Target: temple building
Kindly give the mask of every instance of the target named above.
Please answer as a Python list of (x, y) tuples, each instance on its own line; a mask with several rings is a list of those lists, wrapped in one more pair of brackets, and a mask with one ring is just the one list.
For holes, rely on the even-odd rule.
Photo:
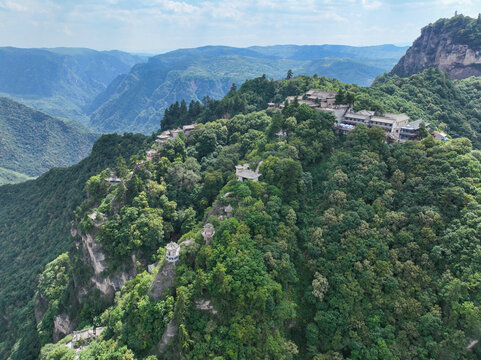
[(192, 124), (190, 125), (184, 125), (182, 128), (183, 131), (185, 136), (188, 137), (190, 136), (191, 131), (195, 129), (196, 125), (197, 124)]
[(166, 255), (166, 260), (169, 262), (174, 263), (179, 260), (180, 249), (180, 245), (174, 242), (170, 242), (166, 247), (167, 250)]
[(422, 123), (424, 122), (426, 128), (428, 128), (430, 124), (425, 122), (421, 119), (409, 123), (401, 128), (399, 135), (399, 139), (402, 140), (418, 140), (420, 137), (420, 128)]
[(157, 154), (158, 154), (158, 150), (152, 149), (151, 149), (146, 152), (146, 158), (148, 161), (152, 161)]
[(251, 180), (255, 181), (257, 182), (261, 174), (256, 170), (256, 171), (251, 170), (248, 163), (244, 163), (246, 164), (236, 166), (236, 175), (238, 179), (238, 181)]
[(434, 137), (434, 140), (441, 141), (447, 141), (451, 140), (446, 136), (449, 136), (445, 133), (436, 131), (434, 131), (430, 134)]
[(165, 141), (174, 139), (178, 136), (181, 131), (183, 131), (185, 136), (187, 137), (190, 135), (191, 131), (195, 129), (197, 125), (198, 124), (192, 124), (190, 125), (185, 125), (181, 128), (183, 129), (177, 128), (178, 129), (167, 130), (163, 131), (160, 135), (158, 135), (156, 140), (155, 141), (158, 146), (161, 146)]

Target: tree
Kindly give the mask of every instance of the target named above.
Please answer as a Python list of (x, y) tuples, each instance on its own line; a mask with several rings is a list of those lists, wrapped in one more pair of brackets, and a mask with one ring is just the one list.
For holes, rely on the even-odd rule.
[(426, 138), (429, 134), (428, 130), (427, 129), (426, 124), (423, 122), (422, 121), (419, 127), (419, 137), (422, 139)]
[(284, 126), (288, 136), (294, 132), (296, 128), (297, 124), (297, 122), (296, 118), (291, 116), (286, 119), (284, 123)]
[(329, 288), (329, 284), (327, 279), (320, 274), (320, 273), (316, 272), (314, 276), (314, 278), (312, 282), (312, 286), (313, 288), (312, 293), (319, 301), (323, 301), (324, 297), (327, 292)]
[(291, 69), (289, 69), (286, 76), (286, 79), (289, 80), (293, 78), (293, 73)]
[(335, 98), (335, 103), (336, 105), (345, 104), (345, 91), (344, 89), (340, 89)]
[(348, 91), (345, 94), (344, 99), (343, 99), (345, 104), (346, 102), (351, 108), (354, 103), (355, 99), (355, 94), (352, 92)]

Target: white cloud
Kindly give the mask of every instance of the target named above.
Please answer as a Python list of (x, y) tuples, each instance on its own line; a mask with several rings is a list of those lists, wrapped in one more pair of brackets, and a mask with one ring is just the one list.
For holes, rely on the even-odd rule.
[(4, 0), (5, 1), (0, 1), (0, 8), (6, 9), (6, 10), (23, 12), (28, 10), (28, 7), (27, 7), (23, 5), (19, 2), (18, 1)]
[(438, 0), (438, 3), (443, 6), (460, 5), (473, 5), (473, 1), (471, 0)]
[(380, 8), (383, 4), (381, 1), (375, 0), (361, 0), (361, 3), (364, 8), (368, 10), (372, 10)]
[[(413, 41), (421, 27), (439, 18), (453, 16), (455, 9), (462, 13), (477, 16), (476, 2), (481, 0), (301, 0), (166, 0), (0, 0), (0, 45), (29, 46), (83, 46), (97, 48), (117, 48), (139, 51), (156, 48), (160, 49), (198, 46), (210, 44), (222, 44), (236, 46), (282, 43), (338, 43), (364, 45), (369, 44)], [(392, 27), (393, 23), (411, 23), (409, 27)], [(372, 28), (374, 11), (383, 13), (375, 18), (376, 28)]]
[(165, 10), (175, 12), (173, 13), (188, 14), (192, 13), (195, 11), (199, 9), (197, 7), (181, 1), (165, 0), (157, 0), (158, 4)]

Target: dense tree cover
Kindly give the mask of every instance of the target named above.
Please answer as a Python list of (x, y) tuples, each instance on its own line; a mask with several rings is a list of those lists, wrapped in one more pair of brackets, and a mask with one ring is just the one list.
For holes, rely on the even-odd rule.
[(322, 291), (322, 301), (307, 297), (306, 301), (314, 306), (306, 328), (307, 349), (311, 356), (319, 352), (352, 359), (378, 359), (391, 358), (402, 359), (423, 358), (458, 359), (479, 357), (465, 353), (469, 338), (479, 338), (480, 311), (475, 279), (479, 276), (478, 262), (475, 258), (480, 243), (477, 233), (479, 210), (479, 173), (481, 169), (478, 151), (472, 151), (468, 139), (457, 139), (447, 144), (436, 143), (430, 137), (418, 143), (386, 145), (374, 140), (373, 135), (366, 129), (358, 128), (343, 147), (328, 161), (328, 173), (322, 185), (322, 196), (328, 200), (318, 203), (310, 234), (317, 233), (305, 243), (306, 265), (314, 276), (311, 293), (319, 299), (318, 293)]
[(10, 170), (2, 168), (0, 168), (0, 187), (1, 185), (10, 184), (14, 184), (24, 182), (28, 180), (32, 180), (32, 178), (26, 175)]
[(24, 174), (23, 178), (38, 176), (54, 167), (69, 166), (78, 162), (87, 156), (90, 152), (93, 144), (99, 135), (90, 132), (85, 128), (77, 124), (55, 118), (7, 98), (0, 98), (0, 130), (2, 134), (2, 140), (0, 144), (0, 184), (6, 183), (15, 174)]
[(119, 157), (128, 158), (139, 151), (142, 147), (146, 138), (141, 135), (128, 134), (122, 137), (117, 135), (104, 135), (94, 145), (91, 155), (78, 164), (68, 168), (59, 168), (53, 169), (33, 181), (15, 185), (7, 185), (0, 187), (0, 198), (2, 202), (0, 209), (0, 244), (2, 249), (0, 256), (0, 331), (3, 335), (0, 339), (0, 358), (6, 358), (10, 355), (12, 359), (35, 359), (39, 344), (35, 330), (36, 326), (33, 314), (34, 301), (33, 296), (38, 280), (38, 276), (46, 264), (54, 259), (60, 254), (70, 249), (72, 242), (70, 238), (70, 222), (73, 218), (73, 212), (81, 203), (85, 196), (85, 185), (89, 177), (108, 167), (114, 167)]
[(476, 19), (460, 14), (448, 19), (441, 19), (437, 21), (432, 25), (434, 30), (438, 33), (441, 29), (446, 32), (453, 32), (452, 37), (455, 44), (467, 45), (474, 50), (479, 50), (481, 47), (481, 18), (479, 17)]
[[(161, 339), (163, 332), (173, 315), (174, 309), (174, 298), (171, 296), (166, 296), (164, 300), (154, 301), (147, 293), (154, 277), (145, 271), (126, 284), (116, 301), (115, 306), (105, 312), (102, 316), (101, 321), (108, 325), (102, 338), (117, 338), (120, 343), (126, 345), (126, 348), (137, 354), (147, 354)], [(83, 360), (98, 359), (99, 354), (106, 356), (104, 352), (94, 348), (81, 355)], [(110, 349), (107, 349), (107, 353), (118, 351), (115, 346)]]
[(183, 126), (183, 125), (192, 124), (200, 113), (201, 105), (200, 101), (191, 101), (188, 107), (184, 99), (180, 102), (181, 103), (177, 102), (168, 107), (165, 111), (164, 116), (161, 121), (161, 129), (164, 130), (170, 129)]
[(37, 326), (40, 343), (44, 344), (49, 342), (53, 328), (53, 323), (55, 316), (59, 315), (61, 308), (67, 301), (67, 289), (71, 286), (72, 272), (72, 267), (67, 253), (63, 253), (54, 260), (48, 264), (39, 278), (39, 282), (37, 288), (36, 300), (38, 301), (38, 309), (42, 308), (42, 303), (48, 303), (48, 309), (40, 309), (45, 311), (42, 319)]
[[(153, 325), (162, 333), (171, 318), (177, 326), (177, 335), (163, 356), (198, 359), (220, 357), (230, 359), (270, 358), (289, 359), (413, 359), (473, 359), (479, 356), (476, 345), (471, 353), (465, 350), (470, 340), (480, 338), (481, 306), (478, 290), (480, 239), (478, 235), (481, 202), (480, 193), (481, 157), (468, 140), (462, 138), (446, 143), (434, 141), (431, 136), (418, 143), (385, 144), (382, 129), (360, 126), (346, 139), (336, 138), (332, 130), (333, 117), (305, 106), (291, 105), (281, 113), (257, 112), (199, 125), (188, 139), (179, 138), (185, 145), (168, 146), (152, 164), (143, 163), (152, 176), (142, 177), (142, 167), (135, 171), (131, 181), (138, 175), (137, 194), (118, 211), (143, 211), (149, 207), (162, 210), (166, 201), (175, 201), (178, 218), (173, 220), (171, 237), (194, 238), (197, 245), (184, 252), (176, 268), (177, 278), (175, 287), (156, 302), (144, 295), (153, 278), (144, 272), (123, 289), (119, 299), (100, 319), (109, 328), (100, 342), (87, 348), (99, 357), (117, 351), (130, 351), (133, 358), (145, 358), (156, 354), (152, 347), (160, 340), (149, 335)], [(238, 182), (233, 175), (233, 165), (244, 159), (254, 167), (262, 160), (260, 182)], [(200, 235), (201, 224), (209, 221), (217, 228), (214, 240), (207, 246)], [(218, 209), (227, 204), (234, 206), (234, 218), (219, 217)], [(204, 311), (196, 306), (198, 300), (211, 302), (213, 309)], [(154, 245), (142, 251), (151, 256), (163, 256)], [(160, 187), (156, 196), (146, 195), (153, 182)], [(140, 331), (137, 338), (148, 339), (141, 343), (132, 342), (130, 336)], [(275, 135), (279, 128), (287, 131), (283, 139)], [(148, 315), (150, 307), (162, 308), (155, 315)], [(192, 213), (188, 223), (183, 223), (188, 212)], [(126, 224), (136, 227), (135, 217)], [(151, 236), (140, 233), (141, 242)], [(113, 257), (121, 255), (112, 250), (108, 253)], [(116, 345), (107, 350), (106, 341)], [(164, 308), (173, 300), (171, 311)], [(234, 150), (238, 157), (226, 156)], [(103, 231), (112, 232), (105, 224)]]
[[(279, 141), (272, 128), (272, 118), (264, 112), (251, 113), (198, 126), (188, 139), (180, 137), (163, 145), (155, 162), (133, 162), (133, 172), (118, 185), (105, 188), (99, 180), (107, 176), (107, 171), (91, 178), (87, 183), (90, 204), (95, 203), (108, 220), (100, 229), (97, 239), (102, 245), (112, 264), (122, 264), (133, 253), (142, 254), (151, 263), (158, 255), (157, 248), (183, 233), (191, 234), (200, 242), (199, 220), (217, 210), (208, 210), (220, 193), (230, 193), (227, 201), (238, 207), (236, 218), (220, 221), (215, 215), (209, 218), (218, 228), (216, 241), (209, 247), (194, 247), (193, 251), (183, 256), (183, 265), (177, 268), (179, 283), (174, 292), (169, 292), (158, 302), (146, 295), (153, 278), (144, 272), (123, 288), (121, 298), (99, 318), (107, 328), (102, 341), (115, 341), (116, 346), (109, 350), (101, 344), (92, 346), (85, 352), (105, 356), (125, 345), (137, 357), (147, 356), (159, 341), (165, 326), (170, 320), (172, 309), (179, 332), (176, 343), (167, 351), (184, 353), (191, 358), (208, 357), (213, 354), (245, 358), (258, 358), (264, 356), (291, 359), (300, 352), (294, 342), (288, 339), (285, 325), (293, 322), (296, 314), (295, 291), (290, 289), (298, 280), (295, 265), (291, 259), (296, 256), (296, 211), (302, 207), (312, 188), (312, 177), (303, 171), (299, 158), (310, 164), (317, 161), (332, 148), (335, 139), (332, 132), (333, 116), (303, 106), (286, 110), (297, 126), (291, 126), (288, 141)], [(255, 164), (264, 159), (261, 170), (272, 183), (240, 183), (233, 179), (233, 168), (242, 157)], [(213, 302), (218, 310), (218, 320), (209, 320), (205, 311), (195, 309), (195, 300), (205, 297)], [(286, 117), (279, 113), (280, 120), (276, 126), (286, 129)], [(81, 216), (81, 227), (88, 231), (88, 218)], [(203, 326), (209, 326), (209, 339), (204, 339)], [(307, 148), (314, 148), (319, 152), (314, 156)], [(91, 206), (81, 205), (90, 212)], [(263, 263), (266, 255), (270, 264)], [(45, 349), (56, 349), (48, 345)]]
[[(138, 275), (119, 292), (112, 306), (102, 313), (102, 309), (93, 309), (84, 315), (83, 325), (107, 326), (104, 334), (81, 353), (85, 359), (104, 358), (153, 359), (157, 357), (192, 359), (214, 358), (237, 359), (277, 358), (282, 359), (474, 359), (480, 356), (478, 346), (467, 352), (469, 341), (480, 338), (479, 258), (479, 237), (481, 156), (468, 139), (459, 138), (449, 142), (436, 142), (429, 135), (424, 141), (401, 144), (384, 144), (385, 133), (379, 128), (359, 126), (347, 139), (333, 134), (334, 116), (294, 103), (283, 110), (231, 114), (212, 121), (203, 118), (205, 106), (197, 118), (203, 120), (190, 135), (167, 141), (152, 162), (133, 156), (127, 165), (120, 162), (114, 167), (123, 178), (119, 184), (107, 187), (103, 181), (109, 169), (90, 178), (87, 183), (88, 198), (77, 211), (77, 220), (83, 232), (91, 231), (104, 249), (110, 266), (107, 273), (131, 263), (131, 254), (136, 254)], [(256, 80), (268, 99), (271, 85), (280, 100), (289, 92), (318, 87), (354, 93), (354, 104), (379, 94), (322, 77), (302, 77), (274, 83), (264, 77)], [(183, 248), (175, 270), (175, 285), (156, 300), (148, 294), (156, 275), (143, 272), (147, 264), (161, 260), (156, 271), (162, 271), (165, 243), (193, 239), (194, 243)], [(246, 162), (261, 172), (260, 182), (237, 182), (234, 165)], [(168, 324), (175, 324), (175, 337), (161, 355), (158, 344)], [(107, 215), (106, 223), (96, 230), (86, 215), (95, 209)], [(201, 235), (202, 226), (209, 221), (217, 230), (211, 244), (206, 244)], [(40, 287), (62, 289), (63, 277), (51, 283), (47, 266)], [(257, 90), (254, 85), (248, 92), (233, 88), (222, 106)], [(382, 110), (402, 102), (400, 96), (378, 100)], [(41, 354), (67, 351), (59, 345), (45, 344)], [(79, 271), (78, 253), (70, 252), (73, 273)], [(464, 83), (466, 93), (475, 93), (477, 84), (472, 80)], [(228, 219), (222, 207), (232, 205), (233, 217)], [(438, 79), (436, 70), (418, 76)], [(62, 302), (63, 290), (50, 300)]]

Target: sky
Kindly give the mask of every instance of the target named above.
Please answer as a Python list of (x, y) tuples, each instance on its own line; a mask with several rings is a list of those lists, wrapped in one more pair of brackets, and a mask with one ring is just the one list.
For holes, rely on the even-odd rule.
[(481, 0), (240, 0), (102, 0), (0, 0), (0, 46), (31, 47), (85, 47), (101, 50), (116, 49), (133, 52), (155, 54), (179, 48), (187, 48), (208, 45), (225, 45), (243, 47), (256, 45), (293, 44), (340, 44), (360, 46), (392, 43), (408, 45), (418, 37), (422, 27), (442, 17), (452, 17), (456, 11), (475, 18), (481, 10)]

